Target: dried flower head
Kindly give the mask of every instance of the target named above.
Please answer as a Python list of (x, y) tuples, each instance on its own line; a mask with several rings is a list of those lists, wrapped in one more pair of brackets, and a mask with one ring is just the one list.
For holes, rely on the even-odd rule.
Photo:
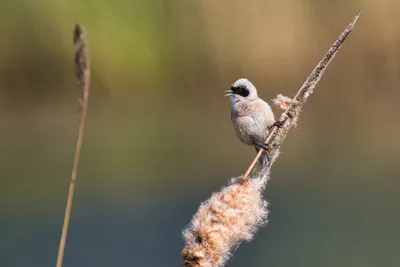
[(242, 241), (250, 241), (257, 229), (267, 223), (267, 207), (268, 203), (262, 198), (262, 192), (269, 177), (269, 169), (264, 168), (253, 178), (246, 178), (240, 177), (232, 179), (231, 183), (219, 192), (213, 194), (210, 199), (201, 204), (200, 208), (194, 216), (188, 227), (183, 233), (186, 245), (182, 251), (182, 257), (185, 267), (214, 267), (223, 266), (225, 262), (229, 259), (232, 250), (236, 248)]
[(88, 89), (90, 81), (90, 65), (88, 51), (85, 41), (83, 38), (85, 34), (85, 31), (82, 25), (76, 24), (74, 28), (73, 35), (73, 42), (76, 47), (75, 55), (74, 59), (75, 65), (75, 72), (77, 81), (79, 85), (80, 93), (79, 102), (82, 109), (82, 105), (85, 93), (88, 94)]

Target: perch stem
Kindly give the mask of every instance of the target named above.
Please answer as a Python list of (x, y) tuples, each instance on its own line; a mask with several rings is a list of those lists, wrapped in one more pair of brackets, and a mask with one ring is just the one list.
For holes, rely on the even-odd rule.
[(80, 25), (76, 25), (74, 33), (74, 43), (76, 46), (75, 59), (77, 80), (80, 85), (81, 95), (82, 99), (80, 99), (80, 120), (78, 133), (75, 152), (72, 172), (70, 180), (68, 195), (64, 219), (57, 258), (56, 267), (61, 267), (62, 265), (66, 242), (68, 229), (76, 183), (77, 175), (82, 145), (84, 136), (84, 132), (87, 114), (89, 96), (90, 74), (90, 63), (87, 48), (85, 43), (81, 36), (83, 33), (83, 29)]
[[(295, 95), (287, 109), (282, 114), (279, 121), (284, 121), (283, 127), (279, 128), (275, 126), (268, 136), (265, 143), (270, 149), (269, 153), (275, 153), (281, 145), (290, 129), (295, 123), (299, 116), (301, 108), (320, 80), (325, 70), (347, 38), (351, 33), (354, 27), (354, 26), (361, 14), (362, 10), (360, 10), (349, 25), (332, 45), (320, 62), (319, 62), (310, 75)], [(253, 169), (264, 150), (261, 148), (243, 176), (247, 178)]]

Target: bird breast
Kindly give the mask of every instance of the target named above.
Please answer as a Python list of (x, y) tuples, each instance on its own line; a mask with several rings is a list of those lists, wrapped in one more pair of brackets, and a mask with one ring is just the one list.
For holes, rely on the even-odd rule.
[(270, 107), (267, 103), (260, 99), (257, 99), (236, 104), (232, 107), (231, 118), (234, 129), (237, 136), (242, 142), (248, 145), (254, 145), (255, 142), (264, 143), (269, 133), (269, 129), (275, 121), (273, 112)]

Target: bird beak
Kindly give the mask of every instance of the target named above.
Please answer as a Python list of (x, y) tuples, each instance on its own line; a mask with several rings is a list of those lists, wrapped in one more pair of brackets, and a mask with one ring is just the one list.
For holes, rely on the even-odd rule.
[(228, 93), (224, 95), (226, 97), (234, 95), (231, 93), (233, 93), (232, 90), (225, 90), (225, 93)]

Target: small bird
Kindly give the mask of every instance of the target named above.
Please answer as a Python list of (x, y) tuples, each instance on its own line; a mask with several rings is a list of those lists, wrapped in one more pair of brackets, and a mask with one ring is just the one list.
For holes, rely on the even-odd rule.
[(265, 143), (270, 130), (273, 126), (282, 127), (283, 123), (279, 121), (275, 121), (274, 115), (269, 104), (264, 101), (260, 98), (258, 96), (256, 87), (247, 79), (241, 78), (232, 85), (230, 90), (226, 90), (226, 96), (230, 98), (232, 106), (231, 113), (231, 120), (236, 134), (240, 141), (248, 145), (255, 146), (257, 153), (261, 147), (266, 151), (260, 156), (260, 163), (263, 167), (265, 163), (270, 161), (268, 154), (269, 150)]

